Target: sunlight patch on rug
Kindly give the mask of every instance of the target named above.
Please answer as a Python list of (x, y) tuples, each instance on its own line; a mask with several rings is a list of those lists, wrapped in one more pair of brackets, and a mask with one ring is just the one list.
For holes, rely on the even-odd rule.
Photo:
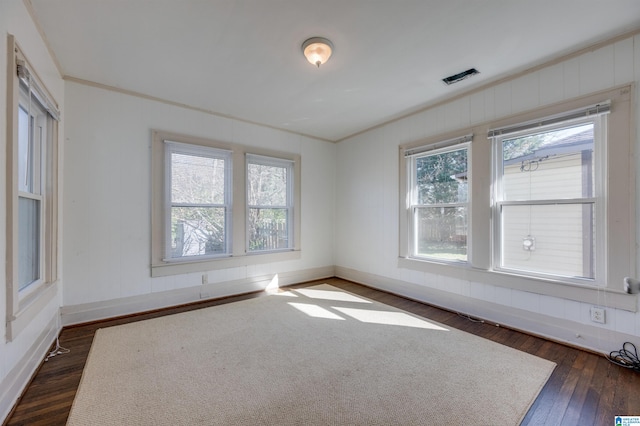
[(243, 301), (97, 330), (68, 422), (70, 426), (83, 425), (387, 425), (391, 424), (418, 425), (430, 424), (517, 425), (524, 417), (555, 367), (552, 362), (327, 285), (323, 284), (303, 289), (279, 290), (271, 294)]

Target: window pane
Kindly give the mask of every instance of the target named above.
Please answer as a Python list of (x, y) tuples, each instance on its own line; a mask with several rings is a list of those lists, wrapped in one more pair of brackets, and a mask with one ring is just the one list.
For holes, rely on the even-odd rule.
[(288, 233), (288, 216), (287, 209), (277, 209), (249, 208), (249, 251), (284, 249), (289, 248)]
[(416, 209), (415, 219), (416, 223), (417, 255), (438, 258), (444, 260), (467, 260), (467, 207), (422, 207)]
[(176, 153), (172, 153), (171, 160), (171, 202), (176, 203), (205, 204), (224, 204), (225, 198), (225, 160), (220, 158), (215, 158), (192, 155), (188, 155)]
[(594, 125), (590, 124), (576, 127), (558, 129), (542, 133), (533, 134), (513, 139), (503, 140), (503, 201), (520, 200), (565, 199), (594, 197), (594, 166), (593, 155)]
[(464, 149), (416, 158), (417, 203), (422, 205), (429, 204), (450, 203), (467, 202), (467, 148)]
[(171, 257), (177, 257), (220, 254), (226, 252), (225, 217), (225, 208), (209, 207), (171, 207)]
[(33, 180), (32, 176), (33, 172), (33, 148), (31, 139), (29, 135), (29, 115), (27, 111), (20, 106), (18, 109), (18, 172), (19, 176), (18, 181), (18, 185), (19, 191), (26, 192), (33, 192)]
[(251, 206), (287, 206), (287, 169), (286, 167), (249, 163), (248, 166), (247, 176), (248, 203)]
[(502, 267), (516, 270), (573, 277), (594, 278), (595, 253), (594, 208), (593, 204), (564, 204), (562, 205), (502, 206)]
[(18, 242), (18, 274), (19, 290), (22, 290), (40, 278), (40, 217), (41, 201), (27, 198), (19, 197)]

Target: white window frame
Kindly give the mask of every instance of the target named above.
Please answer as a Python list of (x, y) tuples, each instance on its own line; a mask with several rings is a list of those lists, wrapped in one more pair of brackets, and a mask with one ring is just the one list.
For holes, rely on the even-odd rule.
[[(301, 160), (300, 155), (263, 149), (159, 130), (153, 130), (151, 136), (151, 166), (152, 170), (151, 189), (151, 276), (156, 277), (216, 270), (275, 262), (301, 259)], [(167, 216), (167, 166), (166, 141), (187, 146), (199, 152), (212, 152), (211, 149), (229, 153), (231, 165), (229, 174), (230, 188), (230, 215), (228, 240), (229, 250), (225, 255), (189, 256), (178, 260), (167, 258), (170, 231)], [(292, 168), (291, 193), (292, 215), (290, 245), (287, 249), (252, 252), (247, 251), (246, 155), (267, 157), (290, 163)]]
[[(606, 158), (607, 113), (601, 113), (577, 118), (564, 119), (560, 118), (543, 118), (538, 122), (552, 121), (552, 124), (542, 125), (535, 123), (519, 125), (515, 125), (516, 131), (502, 133), (493, 137), (492, 145), (493, 161), (492, 227), (493, 235), (492, 251), (493, 255), (493, 270), (537, 278), (557, 280), (572, 284), (605, 286), (606, 268), (607, 239), (606, 230), (607, 216), (605, 199), (606, 199), (604, 180), (607, 175)], [(575, 277), (509, 267), (503, 265), (503, 248), (501, 243), (503, 235), (502, 216), (503, 207), (514, 206), (542, 206), (545, 205), (594, 205), (595, 235), (595, 252), (594, 277)], [(503, 200), (502, 174), (503, 162), (503, 141), (534, 134), (549, 132), (573, 126), (593, 123), (594, 139), (593, 157), (594, 165), (594, 185), (592, 197), (569, 198), (563, 199)]]
[[(232, 191), (231, 178), (232, 174), (231, 155), (231, 151), (165, 140), (165, 172), (164, 217), (165, 223), (164, 228), (165, 232), (164, 236), (165, 248), (164, 260), (167, 262), (177, 262), (188, 261), (191, 259), (203, 259), (229, 256), (231, 251), (231, 241), (230, 237), (232, 228), (231, 207), (232, 199), (231, 195)], [(225, 209), (225, 240), (224, 251), (218, 254), (210, 255), (186, 256), (172, 256), (171, 231), (171, 215), (172, 207), (195, 207), (193, 206), (212, 207), (217, 207)], [(206, 205), (190, 203), (173, 203), (171, 192), (173, 174), (171, 157), (174, 153), (178, 154), (201, 157), (219, 159), (224, 161), (224, 200), (223, 204), (206, 204)]]
[[(51, 94), (44, 85), (13, 36), (8, 35), (8, 68), (11, 74), (7, 80), (7, 156), (6, 171), (7, 175), (6, 268), (7, 313), (6, 324), (6, 340), (11, 341), (25, 328), (56, 295), (56, 285), (58, 278), (58, 122), (60, 115), (57, 104)], [(39, 201), (38, 262), (38, 278), (21, 289), (19, 276), (20, 248), (20, 227), (19, 202), (21, 198)], [(31, 129), (28, 137), (32, 138), (37, 125), (41, 138), (35, 150), (37, 169), (32, 170), (36, 186), (32, 191), (26, 191), (20, 183), (19, 168), (19, 111), (21, 107), (28, 112)]]
[(407, 171), (408, 203), (407, 213), (408, 233), (408, 256), (412, 258), (443, 263), (462, 264), (467, 264), (471, 256), (468, 243), (467, 247), (466, 260), (454, 259), (447, 259), (442, 257), (422, 255), (418, 253), (418, 246), (419, 242), (417, 220), (419, 209), (425, 207), (441, 207), (445, 208), (462, 207), (466, 208), (466, 215), (467, 231), (465, 236), (467, 242), (470, 234), (471, 204), (471, 191), (467, 192), (467, 201), (463, 202), (432, 204), (419, 204), (418, 199), (416, 178), (417, 174), (416, 161), (421, 158), (463, 150), (467, 152), (467, 188), (471, 189), (471, 143), (472, 135), (466, 136), (406, 150), (405, 154)]
[[(636, 223), (636, 192), (634, 144), (637, 115), (633, 98), (636, 88), (633, 84), (626, 84), (555, 103), (478, 123), (470, 127), (457, 129), (445, 134), (399, 145), (399, 226), (398, 267), (425, 273), (427, 278), (438, 276), (564, 299), (589, 304), (602, 304), (602, 295), (606, 294), (608, 306), (634, 312), (638, 310), (637, 299), (626, 294), (623, 289), (624, 276), (637, 276), (636, 265), (637, 248)], [(606, 211), (606, 253), (599, 259), (605, 262), (606, 269), (598, 268), (605, 275), (601, 285), (577, 283), (551, 277), (526, 276), (515, 272), (494, 269), (492, 217), (493, 172), (492, 129), (510, 129), (523, 123), (540, 122), (540, 118), (561, 116), (567, 119), (567, 111), (578, 111), (589, 106), (600, 104), (604, 99), (611, 102), (610, 112), (607, 118), (606, 135), (607, 139), (606, 158), (600, 158), (606, 163), (607, 174), (602, 193)], [(468, 243), (470, 256), (468, 265), (441, 263), (412, 258), (409, 254), (407, 208), (408, 204), (407, 171), (405, 153), (409, 150), (467, 133), (474, 133), (472, 161), (473, 181), (469, 192), (474, 195), (471, 200), (471, 223)]]
[(248, 231), (246, 234), (246, 239), (245, 243), (247, 252), (253, 254), (275, 252), (291, 250), (295, 240), (294, 224), (295, 220), (294, 195), (293, 191), (294, 185), (294, 161), (268, 156), (252, 154), (247, 153), (246, 156), (245, 168), (247, 175), (245, 182), (248, 182), (249, 165), (252, 164), (284, 168), (286, 171), (287, 182), (286, 183), (286, 205), (253, 205), (249, 203), (248, 188), (246, 184), (246, 230), (250, 228), (249, 224), (250, 220), (250, 211), (255, 208), (274, 209), (282, 209), (286, 211), (287, 221), (287, 248), (252, 250), (250, 247), (250, 236)]
[[(19, 281), (19, 297), (23, 298), (38, 288), (45, 280), (45, 246), (44, 242), (45, 232), (45, 219), (47, 214), (46, 197), (46, 179), (47, 137), (47, 113), (36, 99), (30, 99), (29, 90), (24, 83), (20, 82), (20, 95), (19, 108), (27, 114), (28, 126), (28, 143), (27, 156), (31, 157), (31, 161), (27, 160), (25, 176), (19, 176), (18, 189), (18, 203), (21, 199), (35, 201), (38, 205), (38, 219), (37, 253), (38, 265), (37, 278), (25, 286)], [(31, 190), (26, 188), (22, 178), (30, 179)], [(19, 137), (26, 135), (21, 135), (21, 129), (19, 129)], [(20, 247), (20, 237), (18, 237), (18, 244)], [(23, 257), (20, 251), (18, 257)], [(19, 223), (21, 219), (19, 215), (18, 219)]]

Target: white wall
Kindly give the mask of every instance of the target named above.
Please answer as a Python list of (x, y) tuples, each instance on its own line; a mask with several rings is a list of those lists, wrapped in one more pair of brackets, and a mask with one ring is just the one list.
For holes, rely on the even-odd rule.
[[(263, 288), (277, 273), (281, 284), (333, 276), (333, 228), (336, 145), (302, 136), (212, 115), (128, 94), (66, 81), (66, 140), (63, 176), (65, 181), (64, 258), (65, 281), (62, 314), (64, 324), (74, 323), (197, 300), (201, 297), (214, 297), (245, 292)], [(302, 191), (302, 250), (300, 259), (204, 272), (208, 274), (209, 285), (202, 286), (202, 272), (164, 277), (150, 278), (150, 195), (151, 133), (153, 129), (293, 153), (301, 155)]]
[[(1, 0), (0, 5), (0, 28), (5, 39), (0, 43), (0, 70), (6, 70), (6, 33), (12, 33), (60, 105), (63, 119), (60, 126), (61, 174), (61, 274), (64, 278), (64, 294), (46, 306), (38, 317), (10, 343), (0, 338), (0, 418), (4, 418), (46, 352), (58, 329), (56, 321), (60, 304), (66, 324), (260, 288), (278, 273), (283, 284), (333, 274), (335, 264), (339, 275), (401, 294), (467, 312), (569, 342), (607, 352), (618, 348), (626, 337), (640, 344), (640, 314), (608, 307), (608, 323), (597, 327), (588, 321), (589, 304), (436, 274), (398, 267), (398, 145), (626, 83), (636, 82), (635, 104), (639, 100), (640, 72), (640, 36), (626, 39), (461, 98), (357, 136), (336, 145), (125, 94), (62, 80), (21, 0)], [(302, 156), (302, 254), (300, 260), (208, 271), (210, 285), (201, 286), (201, 273), (155, 278), (150, 273), (150, 153), (151, 128), (296, 153)], [(6, 175), (0, 172), (0, 224), (6, 223)], [(6, 292), (0, 290), (0, 317), (6, 317)], [(0, 100), (6, 100), (6, 78), (0, 78)], [(5, 233), (0, 233), (0, 258), (6, 255)], [(6, 115), (0, 113), (0, 134), (6, 135)], [(5, 280), (5, 263), (0, 261), (0, 280)], [(5, 164), (6, 151), (0, 148), (0, 164)]]
[[(640, 36), (636, 35), (566, 59), (520, 76), (455, 99), (343, 141), (338, 145), (336, 207), (336, 271), (338, 276), (369, 284), (389, 291), (482, 317), (500, 323), (603, 352), (619, 349), (626, 339), (640, 344), (640, 313), (614, 308), (607, 304), (607, 293), (597, 293), (597, 304), (607, 307), (607, 324), (601, 325), (591, 323), (588, 311), (593, 304), (517, 290), (486, 281), (476, 282), (464, 278), (465, 273), (450, 273), (452, 268), (439, 267), (427, 272), (399, 267), (399, 246), (399, 146), (449, 132), (468, 129), (475, 125), (633, 82), (637, 85), (634, 100), (637, 109), (640, 81)], [(639, 149), (639, 128), (635, 136), (635, 150)], [(480, 144), (478, 149), (488, 148), (488, 144)], [(636, 116), (636, 129), (640, 123)]]
[[(0, 80), (0, 134), (3, 142), (0, 152), (0, 225), (3, 230), (0, 234), (0, 259), (6, 259), (6, 239), (4, 229), (6, 222), (6, 151), (4, 143), (7, 129), (5, 109), (7, 96), (7, 80), (5, 75), (7, 68), (7, 35), (12, 34), (46, 86), (62, 109), (64, 109), (64, 84), (26, 8), (21, 0), (1, 0), (0, 5), (0, 72), (2, 76)], [(6, 341), (4, 330), (0, 339), (0, 419), (4, 418), (11, 408), (22, 390), (45, 355), (58, 330), (57, 322), (60, 297), (56, 297), (45, 306), (37, 317), (10, 342)], [(6, 319), (6, 274), (5, 261), (0, 263), (0, 280), (2, 284), (0, 294), (0, 318)], [(55, 284), (54, 291), (59, 292), (61, 281)], [(60, 136), (65, 128), (61, 123), (59, 130)]]

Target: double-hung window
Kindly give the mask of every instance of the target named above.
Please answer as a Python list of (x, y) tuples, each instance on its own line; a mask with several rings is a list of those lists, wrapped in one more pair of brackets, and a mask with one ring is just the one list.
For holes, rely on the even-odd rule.
[[(636, 276), (637, 241), (636, 194), (634, 145), (635, 137), (634, 86), (619, 87), (477, 124), (472, 127), (400, 146), (399, 249), (398, 266), (422, 272), (598, 305), (602, 289), (608, 289), (608, 303), (621, 309), (636, 310), (636, 301), (622, 293), (624, 277)], [(467, 150), (464, 139), (451, 139), (458, 134), (476, 134)], [(466, 151), (467, 169), (463, 166)], [(469, 249), (462, 243), (467, 239)]]
[(247, 248), (249, 252), (261, 252), (287, 249), (291, 248), (293, 217), (293, 161), (251, 154), (247, 154), (246, 166), (247, 211)]
[(28, 87), (21, 82), (20, 87), (20, 99), (18, 109), (18, 290), (23, 291), (42, 282), (43, 278), (44, 244), (44, 229), (45, 207), (44, 199), (45, 193), (45, 162), (46, 154), (47, 114), (38, 101), (30, 96)]
[(408, 213), (409, 251), (410, 257), (449, 262), (464, 262), (468, 261), (467, 243), (469, 216), (469, 189), (470, 177), (469, 157), (471, 135), (465, 137), (405, 151), (409, 193)]
[(151, 273), (154, 277), (231, 268), (255, 264), (300, 259), (301, 196), (299, 155), (166, 132), (152, 131)]
[(557, 278), (567, 281), (581, 282), (602, 280), (606, 245), (605, 230), (605, 210), (603, 181), (605, 162), (607, 104), (601, 104), (561, 116), (515, 126), (490, 133), (494, 140), (494, 265), (496, 269), (534, 276)]
[(57, 280), (57, 122), (59, 114), (56, 104), (15, 42), (14, 36), (9, 36), (9, 44), (13, 46), (10, 50), (8, 58), (12, 71), (7, 88), (8, 101), (7, 124), (10, 136), (7, 140), (7, 223), (6, 227), (7, 249), (7, 338), (12, 340), (55, 294), (50, 285)]
[(231, 202), (231, 155), (229, 151), (168, 141), (165, 141), (167, 171), (165, 175), (166, 218), (165, 231), (166, 250), (165, 255), (167, 259), (176, 260), (197, 256), (204, 257), (226, 255), (230, 254), (230, 242), (229, 238), (231, 222), (230, 210)]

